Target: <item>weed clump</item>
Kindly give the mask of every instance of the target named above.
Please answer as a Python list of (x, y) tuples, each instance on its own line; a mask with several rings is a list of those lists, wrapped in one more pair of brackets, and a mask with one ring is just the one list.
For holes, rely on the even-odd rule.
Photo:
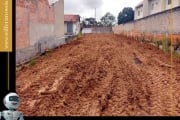
[(168, 38), (166, 38), (162, 40), (163, 51), (165, 52), (169, 52), (170, 51), (169, 47), (171, 46), (171, 40)]
[(83, 34), (80, 32), (79, 31), (78, 35), (75, 36), (74, 40), (77, 40), (81, 38)]
[(162, 40), (153, 40), (153, 44), (154, 43), (156, 47), (160, 47), (158, 46), (162, 45)]
[(29, 62), (29, 66), (34, 66), (36, 64), (36, 60), (34, 59), (33, 59)]
[(41, 54), (41, 56), (48, 56), (52, 51), (52, 49), (46, 49), (44, 53)]

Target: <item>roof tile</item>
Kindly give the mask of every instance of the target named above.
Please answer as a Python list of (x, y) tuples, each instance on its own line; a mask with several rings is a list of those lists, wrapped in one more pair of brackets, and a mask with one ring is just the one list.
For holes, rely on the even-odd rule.
[(67, 22), (71, 22), (69, 21), (75, 22), (80, 21), (80, 16), (78, 15), (64, 15), (64, 21)]

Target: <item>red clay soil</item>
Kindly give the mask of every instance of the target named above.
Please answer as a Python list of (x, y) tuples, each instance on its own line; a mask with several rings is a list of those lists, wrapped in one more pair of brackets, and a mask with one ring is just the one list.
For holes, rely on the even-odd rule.
[(174, 58), (173, 67), (171, 63), (170, 55), (166, 54), (149, 44), (140, 42), (135, 40), (131, 40), (121, 36), (110, 34), (90, 34), (84, 36), (65, 45), (44, 56), (42, 56), (36, 60), (36, 64), (33, 66), (27, 66), (17, 72), (17, 91), (21, 98), (22, 102), (19, 110), (23, 112), (25, 116), (127, 116), (172, 115), (180, 115), (180, 60)]

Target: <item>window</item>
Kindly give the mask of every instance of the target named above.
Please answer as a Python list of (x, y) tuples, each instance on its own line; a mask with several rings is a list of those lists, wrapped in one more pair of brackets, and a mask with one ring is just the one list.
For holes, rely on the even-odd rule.
[(141, 16), (143, 12), (143, 6), (141, 6), (137, 8), (136, 14), (137, 16)]
[(138, 9), (138, 16), (140, 16), (140, 11)]
[(172, 2), (172, 0), (168, 0), (168, 4), (169, 6)]
[(154, 2), (151, 7), (151, 10), (155, 9), (154, 8)]

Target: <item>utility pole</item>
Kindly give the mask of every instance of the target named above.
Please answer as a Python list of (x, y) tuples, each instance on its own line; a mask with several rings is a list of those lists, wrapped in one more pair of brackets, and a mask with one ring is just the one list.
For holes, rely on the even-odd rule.
[[(95, 23), (96, 21), (96, 7), (95, 9)], [(96, 30), (96, 22), (95, 24), (95, 32)]]
[(96, 19), (96, 7), (95, 9), (95, 21)]

